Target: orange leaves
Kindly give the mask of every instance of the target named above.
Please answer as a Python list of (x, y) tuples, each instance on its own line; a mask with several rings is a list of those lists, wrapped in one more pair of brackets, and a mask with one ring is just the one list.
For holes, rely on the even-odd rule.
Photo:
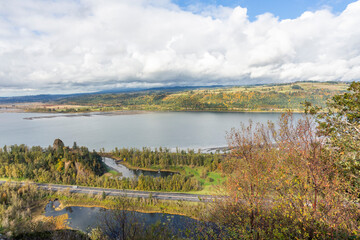
[[(270, 127), (249, 123), (249, 127), (242, 124), (240, 129), (231, 131), (228, 137), (231, 154), (223, 163), (231, 174), (228, 183), (229, 196), (234, 196), (235, 202), (242, 202), (248, 207), (254, 222), (263, 217), (254, 210), (263, 209), (275, 211), (290, 222), (284, 222), (284, 227), (296, 225), (300, 238), (312, 237), (328, 235), (322, 228), (331, 231), (345, 231), (352, 230), (355, 225), (356, 214), (349, 210), (351, 195), (345, 186), (342, 176), (336, 169), (335, 157), (344, 154), (344, 152), (335, 152), (327, 147), (323, 138), (318, 137), (312, 118), (306, 117), (295, 123), (290, 113), (286, 113), (280, 120), (279, 126), (276, 131), (274, 125), (269, 124)], [(241, 195), (245, 199), (238, 199)]]

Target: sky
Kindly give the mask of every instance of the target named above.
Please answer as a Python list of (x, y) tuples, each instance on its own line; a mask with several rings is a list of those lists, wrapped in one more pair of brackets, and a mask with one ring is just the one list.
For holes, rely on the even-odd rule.
[(172, 2), (178, 5), (184, 10), (197, 12), (193, 10), (197, 8), (203, 9), (210, 5), (213, 6), (220, 5), (233, 8), (240, 6), (247, 9), (248, 16), (251, 21), (256, 20), (256, 16), (263, 14), (267, 12), (271, 13), (280, 19), (296, 18), (306, 11), (314, 11), (326, 8), (337, 14), (342, 12), (349, 4), (355, 1), (351, 0), (284, 0), (194, 0), (173, 0)]
[(279, 83), (314, 80), (319, 81), (354, 81), (360, 79), (360, 1), (338, 0), (196, 0), (61, 0), (0, 0), (0, 97), (24, 95), (90, 92), (118, 88), (144, 88), (173, 86), (236, 85), (264, 83)]

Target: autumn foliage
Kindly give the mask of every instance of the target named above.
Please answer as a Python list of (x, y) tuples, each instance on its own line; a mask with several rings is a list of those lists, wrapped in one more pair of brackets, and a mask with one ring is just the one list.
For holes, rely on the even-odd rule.
[(251, 121), (248, 126), (242, 125), (240, 129), (233, 129), (228, 135), (228, 140), (231, 153), (228, 159), (223, 162), (223, 169), (228, 175), (227, 188), (230, 198), (226, 201), (217, 202), (212, 219), (227, 227), (228, 236), (233, 238), (250, 239), (340, 239), (359, 236), (359, 210), (356, 204), (356, 194), (350, 190), (350, 184), (338, 168), (335, 150), (328, 144), (326, 138), (317, 134), (315, 122), (311, 116), (305, 115), (300, 121), (294, 121), (291, 112), (282, 116), (277, 125), (270, 123), (266, 125), (254, 125)]

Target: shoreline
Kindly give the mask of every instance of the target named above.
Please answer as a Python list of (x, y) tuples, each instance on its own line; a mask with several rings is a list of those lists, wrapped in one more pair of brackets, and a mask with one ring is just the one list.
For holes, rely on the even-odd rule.
[[(95, 208), (101, 208), (109, 210), (113, 210), (113, 208), (104, 205), (98, 204), (93, 205), (90, 203), (86, 204), (63, 204), (59, 199), (60, 204), (59, 207), (58, 207), (53, 210), (57, 211), (61, 211), (65, 209), (67, 207), (76, 207)], [(189, 216), (183, 213), (179, 213), (167, 211), (145, 210), (137, 209), (135, 206), (134, 209), (124, 209), (127, 211), (133, 211), (143, 213), (149, 213), (147, 214), (155, 213), (159, 213), (172, 215), (176, 215), (188, 217), (196, 220), (200, 221), (199, 218)]]
[[(67, 112), (62, 112), (32, 111), (31, 109), (15, 108), (17, 107), (11, 108), (4, 108), (0, 107), (0, 113), (30, 113), (49, 114), (49, 116), (36, 117), (32, 117), (26, 120), (40, 119), (41, 118), (65, 117), (89, 116), (96, 115), (129, 115), (136, 114), (153, 113), (176, 112), (199, 113), (284, 113), (290, 110), (291, 112), (296, 113), (303, 113), (303, 110), (295, 109), (286, 109), (264, 110), (252, 110), (248, 109), (240, 110), (192, 110), (188, 109), (184, 110), (123, 110), (101, 111)], [(55, 116), (60, 114), (62, 116)]]
[[(69, 113), (60, 113), (62, 112), (56, 113), (48, 113), (44, 112), (44, 114), (51, 114), (51, 115), (28, 117), (24, 118), (24, 120), (26, 120), (47, 119), (61, 117), (82, 117), (101, 116), (108, 116), (127, 115), (133, 115), (150, 113), (147, 111), (141, 111), (139, 110), (131, 111), (125, 110), (127, 111), (119, 111), (99, 112), (89, 112)], [(41, 114), (43, 112), (31, 112), (25, 111), (25, 113), (39, 113)]]

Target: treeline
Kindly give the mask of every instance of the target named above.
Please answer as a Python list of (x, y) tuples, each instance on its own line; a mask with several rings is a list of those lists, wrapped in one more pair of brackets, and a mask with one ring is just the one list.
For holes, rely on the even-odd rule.
[(106, 169), (101, 157), (96, 151), (91, 152), (85, 147), (78, 147), (75, 142), (72, 148), (67, 147), (66, 148), (60, 140), (59, 146), (46, 148), (36, 147), (28, 147), (24, 145), (20, 145), (6, 146), (0, 149), (0, 177), (20, 179), (27, 179), (43, 183), (50, 183), (78, 185), (123, 189), (129, 189), (161, 191), (183, 191), (200, 190), (202, 185), (194, 178), (176, 174), (165, 178), (157, 177), (159, 178), (141, 176), (137, 179), (122, 178), (122, 179), (105, 176)]
[(143, 148), (141, 150), (134, 148), (124, 148), (120, 149), (116, 148), (112, 153), (116, 158), (128, 163), (133, 166), (137, 167), (146, 168), (156, 167), (166, 169), (175, 166), (190, 166), (195, 167), (202, 166), (206, 167), (209, 171), (213, 171), (217, 169), (223, 157), (221, 154), (215, 153), (206, 154), (189, 150), (188, 151), (182, 150), (181, 151), (177, 149), (176, 152), (170, 152), (169, 149), (160, 147), (159, 149)]
[(184, 191), (186, 192), (194, 190), (201, 190), (202, 187), (197, 179), (187, 176), (177, 174), (173, 174), (175, 175), (164, 177), (154, 177), (141, 175), (137, 178), (125, 178), (121, 179), (109, 178), (98, 178), (95, 186), (100, 186), (108, 188), (125, 189), (132, 189), (146, 191)]

